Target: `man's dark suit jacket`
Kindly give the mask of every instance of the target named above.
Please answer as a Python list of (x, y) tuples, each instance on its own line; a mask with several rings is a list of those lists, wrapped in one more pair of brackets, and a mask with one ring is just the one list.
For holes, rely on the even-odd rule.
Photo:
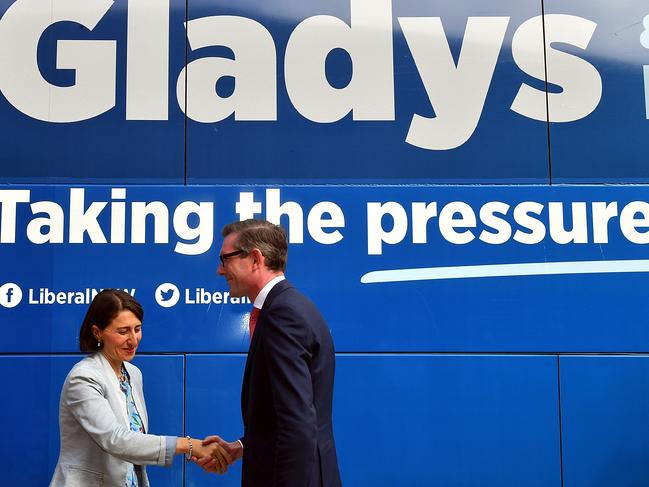
[(332, 426), (332, 403), (335, 361), (333, 343), (328, 327), (314, 304), (285, 280), (276, 284), (268, 294), (259, 315), (247, 359), (242, 388), (242, 414), (244, 423), (242, 481), (243, 487), (336, 487), (341, 485)]

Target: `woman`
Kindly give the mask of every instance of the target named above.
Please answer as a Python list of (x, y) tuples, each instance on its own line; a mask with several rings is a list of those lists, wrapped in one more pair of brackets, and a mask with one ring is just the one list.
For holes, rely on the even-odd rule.
[(200, 458), (213, 455), (223, 473), (230, 460), (228, 454), (216, 443), (205, 446), (197, 439), (147, 434), (148, 420), (144, 399), (141, 370), (129, 363), (134, 357), (142, 335), (143, 309), (129, 293), (109, 288), (97, 294), (87, 312), (80, 330), (79, 339), (81, 351), (93, 353), (76, 364), (67, 376), (61, 393), (59, 417), (61, 445), (59, 458), (50, 487), (86, 487), (100, 485), (119, 487), (149, 487), (145, 464), (170, 466), (174, 455), (183, 453)]

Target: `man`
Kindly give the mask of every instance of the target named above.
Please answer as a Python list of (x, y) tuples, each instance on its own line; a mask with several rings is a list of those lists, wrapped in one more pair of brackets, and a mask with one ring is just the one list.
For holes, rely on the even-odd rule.
[(287, 237), (283, 228), (266, 221), (251, 219), (226, 225), (222, 232), (223, 238), (218, 273), (227, 279), (232, 297), (247, 297), (254, 303), (250, 331), (251, 341), (245, 368), (241, 396), (244, 433), (241, 440), (229, 443), (216, 436), (207, 438), (204, 443), (219, 441), (235, 459), (243, 457), (242, 487), (332, 487), (341, 485), (332, 426), (332, 402), (335, 358), (332, 338), (324, 320), (314, 304), (291, 285), (284, 277), (287, 255)]

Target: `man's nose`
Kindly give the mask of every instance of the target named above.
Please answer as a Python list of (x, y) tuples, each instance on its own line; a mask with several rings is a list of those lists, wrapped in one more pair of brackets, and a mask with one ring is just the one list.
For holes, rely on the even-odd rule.
[(219, 263), (218, 267), (217, 268), (217, 274), (223, 276), (225, 275), (225, 273), (224, 269), (223, 264)]

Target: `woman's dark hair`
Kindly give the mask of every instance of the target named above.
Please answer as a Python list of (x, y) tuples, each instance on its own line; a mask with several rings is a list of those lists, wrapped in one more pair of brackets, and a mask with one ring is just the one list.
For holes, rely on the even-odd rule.
[(115, 319), (120, 312), (126, 310), (131, 311), (142, 323), (144, 315), (143, 309), (139, 302), (129, 294), (120, 289), (105, 289), (97, 294), (92, 301), (89, 307), (81, 326), (79, 334), (79, 347), (82, 352), (89, 352), (98, 350), (102, 348), (104, 344), (99, 344), (92, 332), (92, 326), (94, 325), (103, 330)]

